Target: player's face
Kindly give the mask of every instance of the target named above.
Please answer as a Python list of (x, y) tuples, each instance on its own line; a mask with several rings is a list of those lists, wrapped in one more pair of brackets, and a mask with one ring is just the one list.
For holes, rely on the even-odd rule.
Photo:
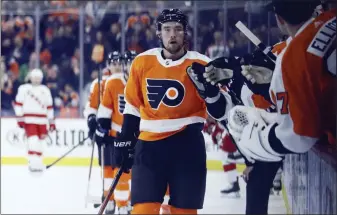
[(161, 31), (161, 36), (163, 44), (166, 50), (172, 54), (174, 54), (178, 52), (183, 48), (184, 44), (184, 30), (183, 25), (177, 22), (167, 22), (162, 24)]
[(41, 84), (42, 80), (40, 77), (31, 77), (30, 79), (32, 84), (34, 85), (38, 85)]
[(111, 64), (110, 62), (109, 69), (112, 73), (118, 73), (122, 72), (122, 64), (119, 62), (112, 62)]

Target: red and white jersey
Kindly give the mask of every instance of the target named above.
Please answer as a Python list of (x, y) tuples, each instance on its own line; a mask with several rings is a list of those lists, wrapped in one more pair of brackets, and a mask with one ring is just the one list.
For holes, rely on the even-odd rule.
[(105, 87), (102, 99), (98, 109), (97, 116), (98, 120), (103, 118), (111, 120), (111, 129), (109, 132), (110, 136), (116, 137), (117, 132), (121, 132), (121, 128), (123, 121), (123, 113), (125, 106), (124, 94), (124, 90), (126, 83), (126, 81), (124, 73), (115, 73), (108, 78), (105, 83)]
[(49, 120), (53, 120), (54, 118), (53, 101), (50, 90), (47, 86), (43, 85), (22, 84), (18, 89), (18, 92), (16, 96), (14, 109), (17, 117), (22, 117), (24, 122), (28, 124), (48, 124)]
[[(277, 107), (278, 116), (277, 121), (278, 125), (275, 128), (274, 136), (279, 139), (283, 146), (290, 151), (299, 153), (308, 151), (312, 146), (326, 134), (329, 138), (329, 142), (334, 140), (336, 129), (336, 104), (334, 103), (336, 82), (334, 77), (332, 71), (336, 72), (336, 50), (333, 44), (336, 39), (336, 17), (334, 12), (329, 11), (321, 14), (317, 17), (309, 20), (301, 27), (293, 38), (288, 38), (287, 45), (278, 56), (270, 87), (270, 96)], [(333, 59), (334, 63), (330, 60)]]
[(187, 74), (186, 70), (194, 61), (205, 65), (211, 60), (206, 56), (194, 51), (188, 51), (184, 56), (177, 60), (173, 61), (169, 59), (164, 59), (161, 54), (162, 48), (154, 48), (140, 54), (135, 58), (132, 64), (129, 78), (125, 90), (125, 98), (126, 104), (124, 114), (131, 114), (140, 117), (140, 132), (139, 139), (147, 141), (153, 141), (163, 139), (176, 133), (184, 129), (187, 125), (197, 123), (204, 123), (207, 117), (206, 106), (205, 102), (199, 95), (192, 82)]

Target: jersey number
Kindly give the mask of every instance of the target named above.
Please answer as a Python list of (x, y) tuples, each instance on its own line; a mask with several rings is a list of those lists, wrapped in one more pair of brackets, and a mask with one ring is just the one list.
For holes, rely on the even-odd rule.
[(289, 113), (288, 106), (289, 101), (288, 94), (287, 92), (278, 92), (276, 95), (278, 101), (280, 101), (281, 99), (282, 104), (280, 109), (280, 113), (283, 114), (287, 114)]

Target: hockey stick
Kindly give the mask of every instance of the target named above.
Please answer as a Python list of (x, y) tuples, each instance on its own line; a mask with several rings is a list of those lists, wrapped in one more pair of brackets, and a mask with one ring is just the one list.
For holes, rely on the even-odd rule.
[(83, 143), (90, 137), (87, 137), (79, 143), (73, 147), (67, 152), (59, 158), (52, 163), (46, 166), (46, 169), (48, 169), (57, 163), (70, 153), (79, 146), (82, 145), (83, 145)]
[(276, 56), (272, 53), (270, 48), (265, 45), (265, 44), (261, 42), (261, 40), (256, 37), (241, 21), (238, 21), (235, 25), (248, 39), (264, 53), (268, 58), (274, 62), (276, 61)]
[[(105, 187), (104, 183), (105, 185), (104, 180), (104, 151), (105, 145), (104, 145), (102, 146), (101, 147), (101, 166), (103, 166), (103, 168), (101, 168), (102, 185), (103, 195), (104, 197), (104, 185)], [(94, 206), (94, 208), (96, 208), (100, 207), (101, 204), (100, 203), (96, 203), (92, 206)]]
[(110, 198), (114, 192), (115, 189), (121, 176), (122, 176), (124, 170), (123, 165), (118, 171), (109, 189), (108, 194), (105, 198), (102, 204), (98, 213), (100, 215), (102, 215), (107, 205)]
[(85, 205), (85, 209), (87, 206), (89, 193), (90, 183), (91, 176), (93, 163), (93, 159), (95, 144), (95, 134), (94, 137), (92, 141), (92, 147), (91, 156), (89, 169), (88, 182), (86, 196)]

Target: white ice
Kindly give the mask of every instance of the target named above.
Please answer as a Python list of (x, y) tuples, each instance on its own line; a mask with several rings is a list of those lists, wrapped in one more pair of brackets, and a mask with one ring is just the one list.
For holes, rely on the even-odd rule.
[[(39, 177), (30, 175), (27, 166), (1, 166), (1, 214), (98, 214), (98, 209), (94, 209), (90, 204), (85, 209), (85, 199), (88, 175), (88, 167), (63, 167), (55, 166), (47, 170)], [(225, 185), (225, 177), (222, 171), (209, 171), (207, 178), (207, 188), (204, 207), (199, 213), (206, 214), (244, 214), (245, 202), (245, 184), (242, 180), (240, 181), (241, 191), (241, 198), (235, 199), (221, 196), (220, 191)], [(280, 196), (271, 196), (269, 206), (269, 214), (285, 214), (286, 212), (281, 194)], [(96, 167), (92, 171), (91, 191), (90, 193), (95, 196), (100, 196), (101, 186), (100, 169)]]

